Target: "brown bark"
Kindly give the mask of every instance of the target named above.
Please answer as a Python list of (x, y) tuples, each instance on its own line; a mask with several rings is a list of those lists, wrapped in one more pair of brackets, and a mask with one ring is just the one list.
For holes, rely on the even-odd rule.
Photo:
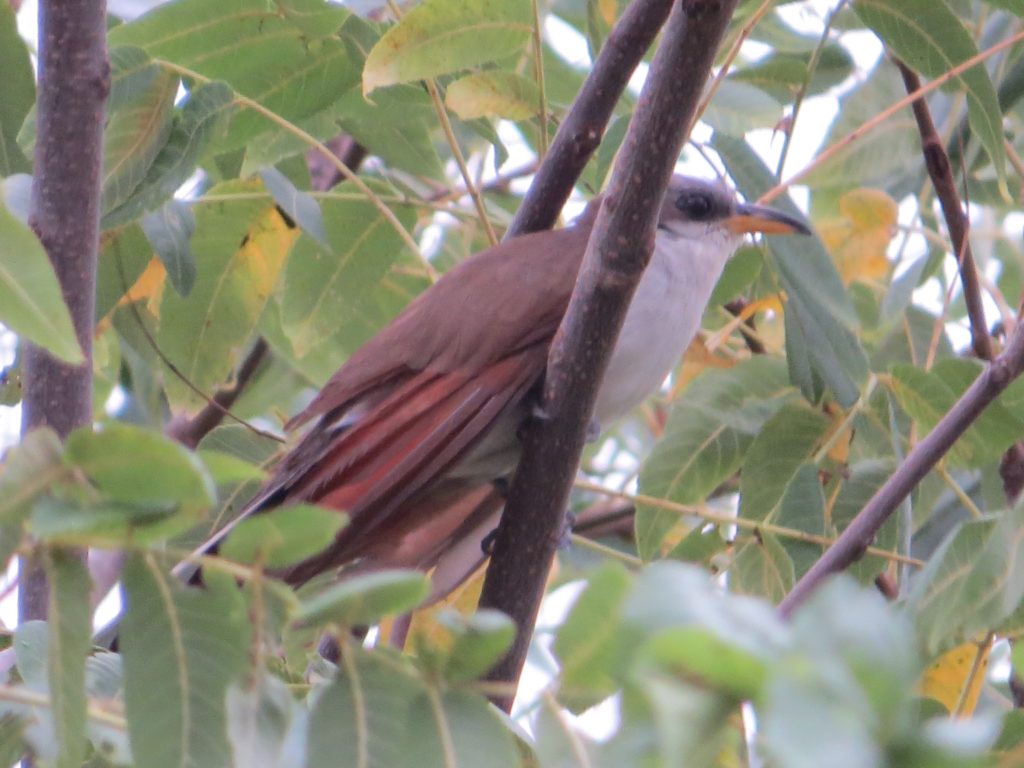
[[(566, 506), (597, 391), (634, 290), (651, 255), (659, 205), (691, 123), (720, 40), (736, 4), (735, 0), (685, 0), (675, 5), (650, 70), (595, 225), (571, 302), (550, 351), (542, 404), (543, 419), (532, 420), (523, 431), (523, 455), (512, 484), (484, 583), (481, 605), (501, 610), (513, 618), (519, 630), (510, 652), (487, 676), (494, 681), (514, 683), (519, 679), (548, 574), (561, 533)], [(511, 696), (496, 702), (507, 710), (511, 708)]]

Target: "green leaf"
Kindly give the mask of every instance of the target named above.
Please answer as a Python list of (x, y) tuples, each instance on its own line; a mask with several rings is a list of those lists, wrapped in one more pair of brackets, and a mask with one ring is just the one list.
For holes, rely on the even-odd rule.
[(764, 266), (764, 259), (760, 249), (753, 247), (746, 246), (740, 248), (732, 258), (728, 261), (708, 303), (709, 308), (724, 304), (741, 295), (760, 275)]
[(374, 94), (372, 103), (366, 101), (358, 90), (351, 91), (340, 99), (331, 111), (335, 116), (332, 125), (339, 126), (349, 133), (374, 154), (382, 158), (389, 166), (436, 179), (444, 178), (444, 171), (434, 142), (437, 120), (431, 101), (422, 88), (414, 85), (397, 85), (379, 90)]
[(758, 128), (769, 128), (775, 126), (783, 116), (783, 106), (773, 97), (758, 87), (749, 83), (725, 78), (720, 84), (701, 119), (707, 123), (716, 131), (735, 136), (743, 136), (746, 132)]
[(4, 73), (0, 86), (0, 178), (18, 173), (29, 173), (32, 165), (18, 145), (17, 135), (26, 116), (32, 108), (35, 100), (35, 80), (28, 48), (18, 33), (15, 14), (12, 6), (8, 4), (0, 10), (0, 72)]
[[(908, 178), (913, 178), (916, 187), (921, 170), (921, 154), (920, 139), (916, 123), (910, 110), (903, 110), (855, 141), (848, 143), (828, 160), (812, 170), (804, 181), (814, 192), (812, 199), (814, 212), (832, 216), (838, 205), (838, 198), (845, 192), (858, 187), (889, 189)], [(839, 112), (826, 134), (824, 146), (832, 146), (906, 94), (902, 79), (887, 61), (880, 59), (879, 64), (848, 92), (839, 98)]]
[(205, 574), (205, 589), (183, 587), (177, 579), (162, 571), (149, 556), (130, 556), (123, 573), (125, 610), (120, 638), (125, 678), (125, 707), (135, 763), (156, 768), (183, 766), (222, 768), (229, 760), (226, 715), (226, 697), (230, 684), (238, 678), (246, 667), (250, 628), (242, 595), (231, 579), (211, 578), (213, 574)]
[(787, 103), (803, 89), (806, 82), (808, 95), (818, 94), (842, 83), (853, 72), (853, 60), (845, 48), (837, 43), (827, 43), (821, 50), (813, 73), (807, 72), (812, 57), (810, 53), (798, 54), (779, 50), (773, 51), (750, 66), (737, 68), (730, 74), (730, 78), (755, 85), (780, 100)]
[[(251, 199), (244, 194), (254, 190), (253, 183), (233, 181), (213, 187), (211, 194), (243, 193), (242, 199), (231, 199), (201, 205), (196, 214), (196, 229), (191, 245), (198, 267), (196, 284), (187, 297), (183, 297), (170, 285), (165, 285), (160, 305), (160, 326), (156, 336), (159, 346), (187, 380), (201, 391), (211, 392), (229, 378), (276, 284), (278, 277), (296, 236), (267, 199)], [(175, 376), (168, 374), (165, 381), (168, 397), (175, 406), (196, 408), (205, 402)]]
[[(765, 238), (778, 274), (780, 286), (786, 293), (787, 357), (793, 352), (789, 332), (793, 326), (799, 327), (802, 344), (797, 362), (810, 364), (813, 370), (832, 390), (841, 405), (848, 408), (858, 399), (860, 386), (867, 380), (868, 369), (866, 357), (853, 330), (857, 322), (856, 313), (831, 258), (817, 237), (792, 237), (770, 236)], [(768, 169), (745, 141), (716, 133), (711, 144), (719, 153), (742, 192), (749, 199), (755, 199), (776, 182)], [(798, 217), (802, 215), (790, 198), (784, 195), (772, 202), (777, 208)], [(797, 380), (806, 393), (809, 380), (805, 374)], [(806, 370), (802, 364), (796, 370)]]
[[(289, 122), (307, 117), (330, 105), (341, 94), (358, 83), (359, 69), (349, 47), (332, 36), (350, 14), (347, 10), (312, 0), (285, 0), (269, 4), (263, 0), (226, 0), (212, 4), (203, 0), (182, 0), (162, 5), (134, 21), (110, 30), (110, 45), (133, 45), (145, 50), (154, 60), (166, 60), (214, 80), (227, 82), (233, 90), (256, 101)], [(240, 147), (259, 133), (279, 127), (253, 110), (240, 110), (232, 119), (229, 133), (220, 144), (224, 150)], [(315, 35), (311, 34), (310, 26), (317, 27)]]
[(97, 281), (96, 318), (104, 318), (111, 312), (148, 266), (153, 257), (153, 249), (139, 224), (132, 224), (125, 227), (111, 230), (101, 233)]
[(698, 627), (665, 629), (649, 638), (639, 649), (637, 663), (653, 672), (666, 672), (682, 679), (699, 679), (710, 687), (741, 699), (751, 699), (759, 695), (767, 676), (768, 666), (763, 658), (736, 647), (734, 643)]
[(23, 733), (25, 728), (25, 723), (23, 719), (11, 714), (2, 714), (0, 718), (0, 764), (7, 765), (13, 765), (18, 763), (25, 753), (25, 742)]
[(56, 764), (62, 768), (76, 768), (82, 764), (85, 750), (86, 706), (85, 673), (86, 656), (91, 646), (92, 621), (90, 603), (90, 582), (89, 574), (79, 554), (72, 551), (53, 548), (47, 552), (46, 569), (50, 590), (47, 614), (49, 618), (48, 651), (49, 690), (52, 701), (56, 736), (61, 748)]
[(201, 448), (198, 452), (201, 460), (216, 485), (223, 485), (255, 480), (264, 480), (267, 473), (257, 465), (240, 457), (218, 450)]
[(491, 768), (514, 768), (522, 764), (518, 757), (512, 734), (481, 695), (467, 691), (425, 691), (412, 701), (409, 710), (404, 748), (400, 752), (401, 758), (393, 764), (397, 768), (448, 768), (452, 766), (487, 766)]
[(22, 438), (21, 442), (8, 451), (0, 468), (0, 523), (20, 523), (22, 517), (29, 513), (31, 502), (55, 483), (67, 477), (69, 472), (62, 460), (62, 447), (56, 433), (45, 426), (31, 431)]
[[(309, 720), (306, 767), (314, 768), (393, 768), (409, 758), (405, 740), (409, 709), (413, 699), (424, 686), (401, 661), (383, 653), (369, 653), (357, 648), (348, 648), (346, 652), (347, 662), (336, 678), (319, 691), (313, 702)], [(422, 759), (428, 758), (421, 743), (411, 748), (412, 754)]]
[(182, 505), (206, 509), (215, 501), (215, 489), (202, 464), (194, 454), (160, 433), (121, 423), (108, 423), (95, 433), (90, 427), (77, 430), (68, 438), (65, 460), (80, 471), (111, 500), (156, 511), (170, 510)]
[(774, 603), (781, 601), (789, 592), (795, 584), (795, 568), (791, 557), (775, 534), (758, 530), (744, 545), (737, 547), (730, 571), (730, 587), (739, 594), (752, 595), (763, 597)]
[[(297, 241), (284, 272), (281, 297), (282, 325), (296, 355), (301, 358), (318, 348), (353, 320), (366, 312), (374, 297), (373, 293), (392, 264), (407, 251), (403, 241), (377, 208), (367, 201), (347, 201), (325, 200), (323, 204), (329, 249), (324, 248), (305, 235)], [(411, 230), (415, 221), (415, 212), (404, 206), (395, 212), (402, 224)]]
[(534, 82), (512, 72), (496, 70), (488, 70), (464, 76), (449, 85), (445, 95), (445, 104), (463, 120), (470, 120), (483, 117), (501, 118), (515, 121), (527, 119), (537, 114), (540, 102), (539, 90)]
[(804, 405), (790, 404), (784, 406), (765, 424), (754, 441), (744, 460), (740, 482), (740, 516), (753, 520), (771, 520), (791, 481), (801, 467), (812, 455), (823, 437), (829, 423), (823, 414)]
[(791, 648), (775, 666), (760, 702), (758, 721), (766, 755), (774, 764), (804, 767), (826, 765), (850, 768), (891, 763), (884, 758), (888, 741), (894, 749), (892, 764), (905, 764), (899, 757), (899, 745), (910, 736), (917, 714), (912, 698), (914, 685), (921, 670), (909, 621), (886, 603), (874, 587), (863, 589), (841, 576), (825, 583), (793, 617), (794, 641)]
[(76, 365), (84, 360), (58, 280), (47, 254), (35, 234), (0, 202), (0, 322), (28, 340), (42, 347), (64, 362)]
[(528, 41), (532, 27), (530, 4), (524, 0), (427, 0), (405, 14), (399, 23), (390, 29), (373, 48), (367, 58), (363, 72), (363, 92), (367, 95), (379, 87), (434, 77), (497, 59), (520, 51)]
[(765, 601), (724, 593), (705, 570), (692, 565), (662, 561), (646, 566), (634, 579), (633, 586), (621, 609), (621, 623), (649, 637), (668, 629), (698, 628), (712, 634), (720, 641), (731, 645), (742, 652), (767, 660), (778, 655), (788, 644), (788, 631), (780, 618)]
[(274, 167), (262, 168), (259, 174), (267, 190), (285, 213), (307, 234), (322, 245), (328, 246), (327, 237), (324, 227), (323, 214), (317, 201), (308, 193), (299, 191), (286, 176)]
[(105, 213), (101, 223), (105, 229), (132, 221), (142, 214), (158, 208), (193, 174), (200, 156), (222, 128), (226, 119), (234, 109), (234, 94), (230, 87), (220, 81), (198, 85), (190, 91), (184, 106), (176, 117), (166, 142), (151, 164), (145, 177), (134, 189), (130, 197), (120, 205)]
[[(954, 404), (965, 382), (961, 377), (959, 363), (953, 363), (937, 370), (925, 371), (908, 364), (897, 364), (891, 368), (893, 391), (903, 410), (920, 425), (923, 434), (929, 433)], [(1024, 424), (997, 402), (992, 405), (997, 410), (983, 421), (979, 418), (952, 447), (947, 455), (954, 464), (965, 466), (977, 466), (986, 461), (997, 459), (1005, 449), (1024, 434)], [(967, 372), (967, 384), (980, 369), (968, 363), (972, 371)], [(947, 383), (947, 377), (955, 381), (957, 391)], [(942, 370), (947, 376), (940, 375)]]
[(170, 136), (175, 96), (178, 88), (178, 77), (151, 61), (144, 51), (131, 47), (116, 47), (111, 51), (112, 87), (104, 138), (104, 163), (101, 181), (102, 189), (101, 211), (107, 212), (124, 203), (142, 182)]
[[(712, 369), (698, 377), (676, 402), (662, 438), (643, 466), (640, 477), (640, 489), (643, 494), (683, 504), (692, 504), (702, 501), (717, 487), (738, 469), (748, 448), (764, 422), (795, 394), (786, 382), (786, 373), (781, 361), (767, 357), (757, 357), (729, 369)], [(667, 533), (679, 522), (679, 513), (641, 505), (636, 514), (636, 530), (638, 550), (641, 557), (648, 560), (658, 555)]]
[[(809, 462), (802, 465), (793, 475), (786, 487), (784, 494), (776, 508), (775, 521), (779, 525), (819, 536), (826, 535), (826, 506), (824, 493), (817, 466)], [(795, 576), (798, 580), (823, 553), (824, 546), (780, 536), (782, 545), (793, 561)]]
[(334, 510), (310, 505), (296, 505), (275, 508), (245, 519), (232, 530), (220, 549), (220, 555), (228, 559), (244, 563), (256, 563), (271, 569), (280, 568), (305, 560), (329, 546), (347, 521), (346, 516)]
[(1024, 557), (1021, 552), (1020, 532), (1024, 523), (1024, 505), (1019, 504), (1014, 509), (993, 517), (970, 521), (960, 526), (933, 555), (914, 581), (907, 599), (907, 608), (914, 620), (926, 652), (931, 658), (956, 645), (995, 628), (1016, 609), (1024, 597)]
[(468, 681), (477, 679), (489, 670), (502, 656), (511, 644), (515, 636), (515, 625), (506, 615), (498, 611), (487, 609), (480, 609), (466, 618), (457, 614), (453, 617), (446, 617), (445, 624), (455, 632), (455, 638), (444, 667), (444, 673), (447, 679), (454, 681)]
[(192, 209), (187, 203), (172, 198), (159, 208), (143, 217), (140, 224), (153, 250), (164, 266), (171, 284), (181, 297), (187, 297), (195, 282), (197, 273), (196, 259), (191, 249), (190, 242), (196, 226)]
[(616, 563), (610, 563), (590, 575), (586, 588), (576, 601), (558, 632), (553, 648), (561, 664), (561, 701), (573, 711), (579, 712), (612, 694), (621, 684), (622, 673), (628, 661), (629, 643), (620, 626), (618, 615), (624, 601), (632, 586), (632, 578), (622, 566)]
[(277, 678), (267, 675), (260, 675), (254, 682), (245, 686), (233, 685), (227, 690), (227, 729), (232, 751), (232, 766), (251, 768), (276, 768), (280, 766), (300, 764), (288, 753), (289, 747), (288, 741), (294, 726), (300, 723), (299, 708), (285, 683)]
[[(941, 76), (959, 64), (978, 54), (977, 46), (961, 21), (944, 2), (929, 0), (855, 0), (853, 7), (859, 17), (899, 56), (912, 68), (929, 77)], [(979, 63), (955, 78), (957, 89), (967, 95), (970, 125), (985, 147), (995, 168), (1004, 197), (1008, 197), (1005, 176), (1005, 154), (1001, 112), (996, 93), (984, 64)]]
[(347, 626), (374, 623), (384, 616), (401, 614), (419, 605), (429, 593), (429, 580), (422, 574), (416, 571), (382, 570), (347, 578), (306, 598), (295, 615), (294, 625), (299, 628), (332, 623)]

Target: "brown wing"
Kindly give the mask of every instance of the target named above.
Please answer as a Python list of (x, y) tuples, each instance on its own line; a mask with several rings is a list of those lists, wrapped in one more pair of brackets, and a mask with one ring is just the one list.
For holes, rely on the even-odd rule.
[(581, 225), (544, 236), (531, 235), (501, 245), (477, 255), (447, 274), (345, 363), (304, 411), (290, 422), (289, 428), (320, 417), (300, 444), (291, 451), (247, 512), (293, 502), (314, 502), (347, 512), (351, 521), (331, 547), (282, 575), (298, 584), (327, 569), (366, 555), (378, 556), (404, 548), (401, 563), (425, 566), (443, 550), (443, 540), (463, 527), (465, 516), (482, 505), (469, 502), (482, 494), (480, 481), (455, 488), (445, 486), (444, 474), (468, 454), (508, 410), (515, 407), (542, 376), (550, 341), (565, 310), (589, 233), (589, 220)]
[(308, 407), (286, 425), (289, 430), (320, 416), (348, 408), (363, 398), (421, 371), (478, 373), (514, 351), (538, 342), (548, 343), (566, 308), (592, 224), (590, 215), (572, 227), (557, 231), (524, 235), (481, 252), (448, 272), (433, 286), (414, 300), (394, 321), (353, 354), (323, 387)]

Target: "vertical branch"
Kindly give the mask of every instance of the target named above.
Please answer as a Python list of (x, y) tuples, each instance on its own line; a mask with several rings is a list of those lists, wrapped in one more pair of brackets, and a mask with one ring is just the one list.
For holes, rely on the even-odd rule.
[[(39, 7), (39, 78), (34, 173), (29, 222), (44, 246), (55, 269), (86, 361), (77, 367), (63, 364), (38, 347), (26, 345), (23, 432), (46, 425), (63, 437), (75, 428), (92, 422), (92, 346), (98, 241), (104, 107), (111, 81), (105, 39), (106, 0), (41, 0)], [(23, 559), (20, 586), (20, 619), (40, 618), (45, 612), (47, 596), (42, 574)]]
[[(993, 356), (991, 341), (985, 319), (977, 270), (967, 233), (968, 220), (955, 184), (948, 157), (934, 124), (925, 97), (919, 96), (911, 105), (919, 130), (926, 167), (941, 205), (958, 265), (971, 329), (972, 345), (976, 355), (983, 360), (990, 361)], [(895, 60), (909, 94), (921, 90), (921, 82), (916, 73), (900, 60)]]
[[(519, 677), (563, 523), (566, 505), (598, 389), (634, 290), (650, 258), (661, 200), (690, 126), (719, 43), (737, 0), (682, 0), (675, 5), (650, 70), (590, 238), (575, 289), (549, 355), (542, 407), (545, 417), (527, 423), (523, 437), (523, 451), (496, 538), (481, 597), (481, 605), (501, 610), (512, 617), (519, 630), (510, 652), (488, 675), (491, 680), (514, 683)], [(510, 710), (510, 696), (500, 703)]]

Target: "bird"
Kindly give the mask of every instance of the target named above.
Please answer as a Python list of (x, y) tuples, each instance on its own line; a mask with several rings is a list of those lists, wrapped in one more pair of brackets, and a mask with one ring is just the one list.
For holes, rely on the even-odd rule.
[[(349, 522), (324, 550), (273, 575), (299, 587), (320, 574), (386, 568), (433, 569), (434, 597), (448, 593), (485, 558), (480, 542), (494, 529), (504, 500), (503, 487), (518, 461), (520, 427), (536, 408), (551, 342), (567, 308), (601, 200), (598, 195), (569, 227), (515, 237), (475, 254), (447, 272), (343, 363), (307, 406), (284, 426), (288, 432), (307, 427), (239, 517), (296, 503), (313, 503), (346, 513)], [(630, 411), (659, 389), (699, 329), (701, 318), (724, 267), (747, 233), (810, 233), (800, 219), (769, 207), (740, 202), (725, 184), (674, 174), (660, 206), (652, 258), (638, 284), (598, 392), (593, 425), (607, 425)]]

